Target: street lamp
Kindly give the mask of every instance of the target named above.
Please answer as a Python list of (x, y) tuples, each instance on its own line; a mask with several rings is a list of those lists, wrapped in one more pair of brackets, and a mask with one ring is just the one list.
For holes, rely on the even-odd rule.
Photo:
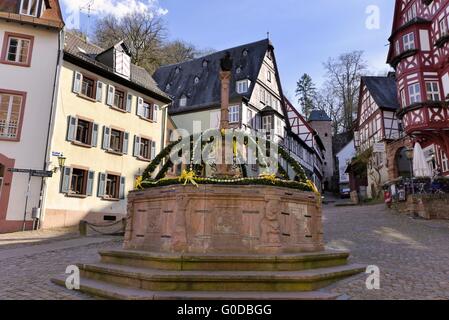
[(412, 193), (414, 196), (415, 192), (414, 187), (414, 183), (413, 179), (414, 177), (413, 170), (413, 166), (414, 150), (411, 148), (407, 148), (405, 154), (410, 163), (410, 169), (411, 181)]
[(54, 174), (55, 173), (59, 170), (63, 171), (62, 170), (65, 165), (66, 159), (66, 157), (65, 157), (61, 154), (62, 155), (58, 156), (58, 163), (59, 167), (55, 167), (53, 170)]

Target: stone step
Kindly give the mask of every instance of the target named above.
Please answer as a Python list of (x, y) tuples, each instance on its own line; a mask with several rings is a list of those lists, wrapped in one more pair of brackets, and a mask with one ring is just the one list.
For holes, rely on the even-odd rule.
[(82, 278), (96, 280), (141, 289), (153, 291), (257, 291), (280, 292), (305, 291), (313, 291), (329, 285), (339, 280), (359, 273), (364, 271), (364, 267), (360, 265), (350, 265), (299, 271), (171, 271), (141, 268), (112, 264), (98, 263), (100, 264), (79, 264)]
[(146, 268), (165, 270), (181, 270), (192, 271), (197, 270), (212, 271), (216, 270), (231, 271), (295, 271), (338, 266), (345, 265), (349, 256), (349, 252), (343, 251), (335, 251), (329, 250), (316, 253), (285, 254), (279, 255), (230, 255), (172, 254), (155, 253), (139, 251), (119, 250), (102, 250), (100, 253), (102, 263), (123, 265)]
[[(82, 279), (80, 285), (80, 291), (87, 294), (97, 297), (114, 300), (228, 300), (296, 300), (338, 300), (340, 295), (321, 291), (303, 292), (227, 292), (183, 291), (172, 292), (164, 291), (150, 291), (121, 286), (114, 284), (88, 279)], [(58, 285), (65, 286), (66, 275), (62, 275), (52, 279), (52, 282)]]

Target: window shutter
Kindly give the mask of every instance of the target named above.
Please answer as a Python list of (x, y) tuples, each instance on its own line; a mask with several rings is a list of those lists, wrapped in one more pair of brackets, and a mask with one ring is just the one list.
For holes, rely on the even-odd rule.
[(106, 174), (104, 173), (99, 173), (98, 187), (98, 191), (97, 193), (98, 197), (102, 197), (105, 195), (106, 187)]
[(70, 184), (72, 169), (69, 167), (64, 167), (62, 170), (61, 192), (62, 193), (66, 194), (69, 193), (70, 189)]
[(156, 156), (156, 142), (152, 141), (151, 142), (151, 160), (153, 160)]
[(82, 74), (76, 71), (74, 73), (73, 87), (72, 91), (75, 93), (79, 94), (81, 92), (82, 78), (83, 78)]
[(156, 122), (158, 121), (158, 114), (159, 106), (155, 104), (153, 106), (153, 118), (152, 120)]
[(107, 105), (112, 106), (113, 106), (115, 93), (115, 87), (111, 85), (108, 85), (107, 103)]
[(140, 155), (140, 150), (141, 138), (139, 136), (135, 136), (134, 139), (134, 149), (133, 156), (135, 157), (139, 157)]
[(88, 196), (92, 196), (93, 194), (93, 187), (95, 172), (93, 171), (89, 171), (88, 173), (88, 177), (86, 189), (86, 195)]
[(98, 141), (98, 135), (99, 125), (95, 123), (93, 123), (92, 126), (92, 131), (91, 146), (93, 147), (97, 147)]
[(122, 149), (123, 154), (128, 154), (129, 140), (129, 134), (128, 132), (124, 132), (123, 146)]
[(130, 94), (127, 95), (126, 110), (129, 114), (130, 113), (132, 108), (132, 100), (133, 96)]
[(96, 101), (101, 102), (102, 102), (104, 83), (103, 83), (99, 81), (97, 82), (96, 95)]
[(125, 199), (125, 194), (126, 182), (126, 178), (124, 177), (120, 177), (120, 181), (119, 198), (121, 199)]
[(104, 125), (103, 132), (103, 143), (102, 148), (105, 150), (109, 150), (110, 142), (110, 128), (105, 126)]
[(75, 140), (76, 136), (77, 118), (75, 117), (69, 116), (68, 119), (68, 126), (67, 137), (67, 141), (71, 141), (70, 142)]
[(138, 97), (137, 102), (137, 107), (136, 114), (139, 116), (144, 117), (144, 100), (140, 97)]

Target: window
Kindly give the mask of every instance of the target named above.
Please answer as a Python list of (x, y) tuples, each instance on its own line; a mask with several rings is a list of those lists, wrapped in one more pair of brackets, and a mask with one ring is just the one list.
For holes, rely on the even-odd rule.
[(417, 17), (417, 10), (416, 3), (414, 3), (408, 10), (405, 17), (406, 22), (408, 22)]
[(249, 86), (249, 80), (241, 80), (236, 83), (236, 90), (238, 94), (243, 94), (248, 92)]
[(118, 199), (119, 197), (119, 184), (120, 176), (111, 174), (108, 174), (106, 180), (106, 185), (105, 196), (108, 198), (114, 199)]
[(24, 95), (5, 93), (0, 92), (0, 139), (19, 139), (20, 135), (20, 129), (23, 116), (23, 105), (25, 100)]
[(403, 36), (403, 41), (404, 51), (416, 49), (415, 45), (414, 34), (413, 32)]
[(402, 107), (406, 107), (407, 106), (405, 93), (405, 89), (401, 89), (400, 93), (401, 99)]
[(254, 114), (252, 110), (248, 108), (247, 111), (247, 125), (254, 129), (255, 129), (255, 119)]
[(123, 137), (123, 133), (124, 132), (113, 129), (111, 131), (110, 145), (110, 149), (115, 152), (121, 153), (122, 151)]
[(98, 138), (98, 130), (99, 126), (91, 121), (74, 117), (69, 116), (68, 127), (67, 140), (76, 144), (82, 144), (83, 146), (87, 146), (96, 147)]
[(20, 13), (20, 14), (33, 16), (36, 17), (38, 12), (38, 6), (39, 0), (21, 0)]
[(187, 98), (186, 96), (182, 96), (180, 99), (179, 104), (180, 107), (185, 107), (187, 104)]
[(142, 98), (138, 98), (137, 113), (138, 116), (146, 120), (157, 122), (158, 120), (158, 116), (159, 106), (157, 105), (144, 100)]
[(141, 157), (145, 159), (150, 159), (151, 155), (151, 142), (149, 139), (141, 138), (140, 147), (140, 157)]
[(143, 117), (147, 119), (152, 119), (152, 105), (150, 103), (146, 102), (144, 102), (143, 107), (144, 112), (143, 113)]
[(266, 101), (265, 100), (266, 92), (264, 88), (262, 87), (260, 87), (260, 102), (264, 103), (264, 105)]
[(92, 99), (95, 99), (95, 80), (89, 78), (83, 75), (81, 85), (81, 90), (80, 94), (86, 97), (88, 97)]
[(94, 172), (87, 169), (78, 168), (74, 167), (65, 167), (62, 171), (61, 193), (65, 194), (69, 196), (91, 196), (93, 192)]
[(267, 81), (270, 82), (272, 81), (272, 75), (271, 71), (267, 71)]
[(273, 129), (273, 121), (272, 116), (264, 116), (262, 119), (262, 129), (268, 132)]
[(285, 136), (284, 135), (284, 129), (281, 119), (276, 119), (276, 134), (281, 137)]
[(398, 55), (400, 54), (400, 45), (399, 41), (396, 41), (395, 44), (395, 54)]
[(440, 101), (440, 97), (439, 88), (438, 82), (434, 81), (428, 81), (430, 82), (426, 82), (427, 100), (432, 101)]
[(128, 152), (129, 137), (129, 133), (123, 131), (118, 129), (108, 127), (104, 127), (103, 136), (103, 143), (102, 147), (104, 150), (118, 154), (127, 154)]
[(114, 107), (122, 110), (126, 110), (125, 99), (125, 93), (122, 91), (116, 89), (114, 95), (114, 100), (113, 105)]
[(418, 103), (421, 102), (421, 96), (419, 83), (414, 83), (416, 84), (413, 84), (408, 87), (409, 93), (410, 104)]
[(229, 109), (229, 123), (238, 123), (240, 120), (240, 106), (236, 105), (238, 106), (230, 106)]
[(117, 200), (125, 198), (125, 193), (126, 181), (125, 177), (119, 175), (121, 174), (109, 173), (99, 173), (98, 192), (98, 197), (99, 197), (105, 200)]
[(447, 22), (446, 18), (444, 18), (439, 21), (440, 34), (440, 38), (441, 37), (447, 34), (448, 33), (448, 29)]
[(32, 36), (23, 35), (19, 34), (5, 33), (3, 46), (4, 48), (1, 59), (2, 59), (4, 63), (17, 65), (22, 66), (30, 66), (31, 62), (32, 50), (34, 39)]
[(134, 145), (134, 156), (140, 159), (145, 160), (152, 160), (155, 158), (156, 154), (156, 143), (153, 141), (151, 139), (137, 136), (135, 136)]

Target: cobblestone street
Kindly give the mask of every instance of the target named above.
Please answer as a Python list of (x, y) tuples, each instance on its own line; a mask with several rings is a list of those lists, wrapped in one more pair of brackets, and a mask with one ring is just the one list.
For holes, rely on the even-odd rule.
[[(365, 286), (366, 275), (361, 275), (339, 283), (326, 290), (344, 294), (353, 299), (449, 299), (449, 221), (430, 221), (416, 220), (409, 217), (388, 212), (383, 205), (356, 207), (336, 207), (331, 204), (324, 207), (325, 238), (329, 247), (337, 249), (349, 249), (352, 253), (352, 262), (378, 266), (381, 271), (381, 290), (368, 291)], [(95, 237), (79, 238), (72, 231), (67, 233), (57, 232), (39, 232), (8, 235), (0, 235), (0, 299), (91, 299), (90, 297), (63, 289), (50, 283), (50, 278), (55, 275), (64, 273), (67, 266), (75, 263), (92, 262), (98, 259), (97, 250), (119, 248), (121, 244), (121, 237)]]

